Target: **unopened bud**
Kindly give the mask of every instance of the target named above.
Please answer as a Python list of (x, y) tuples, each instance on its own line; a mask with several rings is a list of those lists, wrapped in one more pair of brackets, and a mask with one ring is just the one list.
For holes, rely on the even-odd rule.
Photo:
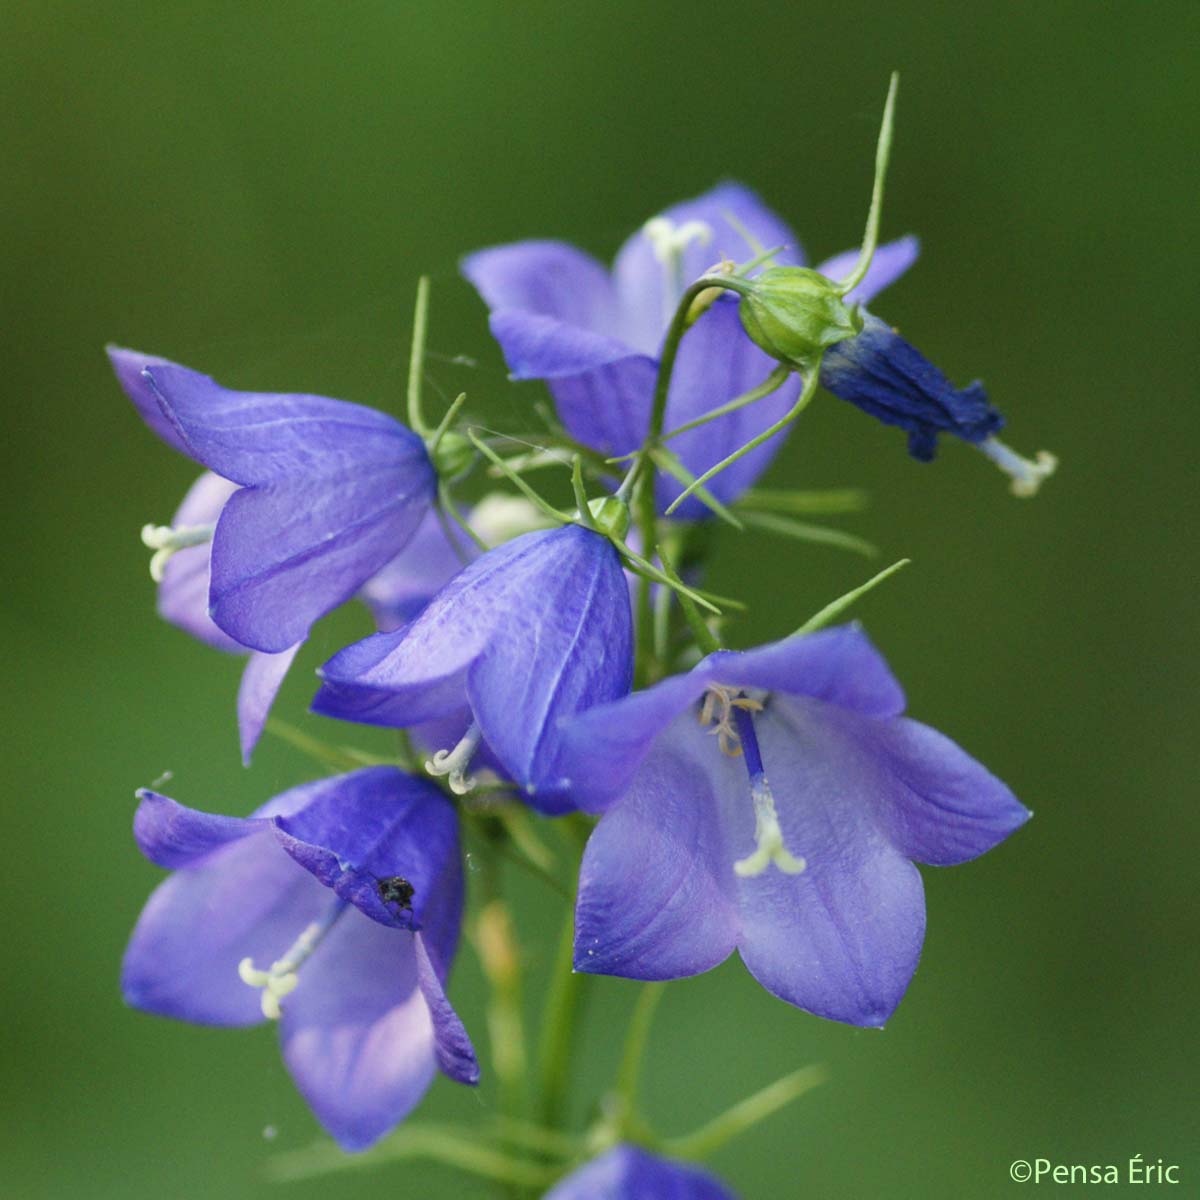
[(839, 286), (816, 271), (806, 268), (785, 266), (768, 268), (748, 283), (742, 292), (739, 313), (744, 328), (752, 340), (775, 359), (802, 370), (807, 370), (824, 350), (861, 332), (864, 322), (855, 308), (846, 304), (839, 292)]
[(446, 431), (441, 437), (431, 452), (432, 461), (439, 477), (446, 479), (452, 479), (465, 471), (472, 461), (476, 452), (474, 447), (467, 437), (454, 431)]

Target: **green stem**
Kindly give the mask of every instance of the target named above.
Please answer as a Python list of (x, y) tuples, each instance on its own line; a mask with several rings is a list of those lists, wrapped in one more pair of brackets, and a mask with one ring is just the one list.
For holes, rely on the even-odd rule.
[(800, 396), (791, 410), (779, 420), (704, 473), (685, 489), (667, 509), (668, 516), (689, 496), (714, 476), (765, 442), (785, 428), (801, 414), (815, 396), (819, 380), (821, 359), (819, 356), (812, 365)]
[(800, 1069), (771, 1084), (736, 1104), (691, 1134), (668, 1140), (663, 1144), (664, 1152), (673, 1157), (698, 1160), (714, 1152), (726, 1143), (826, 1080), (827, 1072), (822, 1066), (809, 1066)]
[(620, 1110), (618, 1118), (623, 1128), (618, 1130), (618, 1136), (625, 1137), (626, 1127), (636, 1112), (637, 1093), (646, 1048), (655, 1013), (666, 988), (666, 983), (648, 983), (643, 986), (630, 1019), (615, 1088)]
[(584, 997), (585, 987), (591, 976), (573, 971), (574, 929), (574, 905), (572, 901), (563, 924), (553, 966), (553, 975), (543, 1014), (543, 1033), (540, 1050), (540, 1067), (542, 1094), (541, 1118), (544, 1127), (553, 1130), (565, 1127), (568, 1115), (566, 1109), (570, 1078), (571, 1058), (575, 1043), (577, 1020)]
[(428, 276), (421, 276), (418, 283), (407, 386), (407, 410), (409, 426), (425, 440), (430, 434), (422, 412), (421, 391), (425, 352), (430, 283)]

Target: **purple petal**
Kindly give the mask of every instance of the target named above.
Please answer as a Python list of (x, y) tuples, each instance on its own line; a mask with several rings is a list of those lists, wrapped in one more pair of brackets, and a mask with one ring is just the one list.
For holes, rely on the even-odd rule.
[[(160, 811), (153, 816), (160, 848), (171, 842), (180, 861), (198, 852), (197, 865), (177, 871), (154, 891), (137, 922), (124, 958), (121, 987), (127, 1004), (144, 1010), (197, 1023), (236, 1026), (262, 1022), (259, 992), (241, 982), (237, 965), (246, 956), (261, 964), (279, 959), (305, 927), (327, 908), (330, 893), (279, 849), (267, 825), (252, 821), (237, 822), (243, 827), (257, 826), (244, 836), (220, 846), (220, 825), (232, 831), (234, 818), (212, 818), (177, 807), (169, 816), (175, 827), (168, 832), (168, 815)], [(156, 806), (167, 798), (149, 796), (142, 803)], [(138, 840), (151, 840), (144, 826)], [(172, 861), (163, 850), (158, 861)]]
[(743, 765), (723, 756), (690, 713), (679, 718), (645, 761), (626, 795), (602, 819), (589, 840), (581, 866), (576, 912), (574, 963), (575, 970), (641, 979), (669, 979), (698, 974), (720, 964), (736, 946), (738, 931), (734, 872), (720, 821), (716, 789), (745, 787)]
[[(820, 702), (776, 696), (754, 724), (787, 848), (808, 863), (804, 873), (789, 876), (771, 866), (762, 875), (738, 880), (742, 927), (739, 950), (749, 970), (764, 987), (786, 1001), (819, 1016), (864, 1026), (882, 1026), (897, 1006), (916, 969), (925, 925), (923, 890), (918, 872), (877, 823), (871, 788), (879, 775), (872, 760), (861, 761), (861, 747), (848, 741), (843, 731), (846, 723), (859, 720)], [(747, 790), (723, 793), (730, 849), (737, 858), (754, 848), (754, 817)]]
[[(276, 819), (277, 838), (285, 850), (329, 889), (383, 925), (421, 928), (427, 902), (445, 871), (457, 871), (458, 849), (457, 820), (452, 806), (435, 786), (389, 766), (368, 768), (308, 785), (308, 802), (302, 810)], [(398, 876), (408, 881), (413, 892), (409, 908), (403, 909), (384, 903), (378, 892), (379, 880)]]
[(297, 644), (277, 654), (268, 654), (256, 651), (250, 655), (240, 683), (237, 703), (240, 746), (244, 765), (249, 765), (253, 751), (259, 740), (272, 705), (301, 644)]
[(713, 1176), (699, 1168), (656, 1157), (630, 1145), (618, 1145), (570, 1174), (547, 1193), (544, 1200), (736, 1200), (735, 1195)]
[(571, 437), (603, 454), (616, 455), (630, 453), (639, 447), (648, 429), (657, 366), (654, 360), (642, 355), (634, 355), (570, 378), (556, 378), (549, 383), (556, 410)]
[[(718, 300), (682, 339), (669, 395), (665, 425), (668, 432), (762, 384), (779, 365), (747, 338), (739, 319), (736, 301)], [(767, 397), (667, 442), (693, 476), (699, 476), (787, 414), (799, 395), (800, 379), (793, 374), (779, 389)], [(786, 429), (715, 476), (706, 487), (718, 499), (729, 504), (762, 474), (786, 438)], [(657, 501), (663, 509), (683, 491), (683, 484), (660, 473), (657, 483)], [(677, 510), (680, 519), (703, 519), (710, 510), (694, 496)]]
[(395, 633), (376, 635), (338, 654), (321, 671), (325, 684), (313, 703), (314, 711), (353, 720), (406, 726), (457, 713), (467, 699), (487, 743), (506, 771), (548, 812), (562, 803), (561, 771), (556, 764), (558, 721), (588, 706), (615, 698), (628, 688), (631, 671), (632, 624), (626, 583), (619, 559), (607, 540), (576, 525), (522, 535), (485, 555), (459, 574), (408, 627)]
[(173, 363), (149, 366), (142, 374), (157, 395), (162, 409), (182, 439), (192, 457), (220, 475), (247, 486), (356, 472), (360, 468), (424, 464), (430, 470), (422, 441), (393, 418), (381, 412), (352, 403), (312, 395), (245, 392), (226, 389), (207, 376)]
[(657, 356), (669, 319), (681, 296), (683, 289), (726, 255), (738, 262), (751, 259), (757, 253), (736, 226), (740, 223), (766, 250), (782, 245), (788, 248), (772, 261), (777, 265), (804, 265), (803, 253), (790, 229), (756, 195), (739, 183), (726, 182), (695, 198), (672, 206), (658, 215), (678, 226), (697, 220), (711, 227), (713, 237), (706, 245), (695, 241), (681, 253), (680, 288), (667, 287), (664, 266), (655, 256), (654, 245), (643, 229), (627, 240), (615, 260), (614, 274), (625, 340), (638, 350)]
[(481, 1075), (473, 1046), (463, 1024), (446, 997), (439, 972), (428, 952), (424, 935), (419, 933), (414, 936), (418, 985), (425, 1000), (432, 1020), (436, 1061), (440, 1070), (451, 1079), (469, 1085), (477, 1084)]
[(211, 616), (222, 629), (243, 644), (267, 652), (281, 652), (305, 638), (313, 622), (351, 596), (402, 549), (428, 510), (435, 482), (427, 459), (413, 456), (388, 464), (365, 464), (345, 475), (301, 478), (267, 487), (241, 489), (228, 501), (218, 522), (212, 548)]
[(152, 862), (167, 869), (177, 869), (196, 865), (207, 855), (245, 837), (266, 831), (270, 828), (265, 820), (228, 817), (192, 809), (179, 804), (171, 798), (148, 789), (141, 789), (137, 794), (140, 803), (133, 820), (134, 837), (142, 854)]
[(179, 452), (191, 457), (191, 451), (180, 433), (162, 410), (156, 393), (143, 373), (147, 368), (172, 365), (165, 359), (111, 345), (105, 348), (112, 367), (121, 386), (135, 406), (145, 423), (160, 439)]
[(551, 379), (576, 375), (589, 370), (631, 359), (652, 363), (653, 359), (634, 350), (623, 341), (584, 329), (554, 318), (522, 311), (503, 310), (492, 313), (489, 323), (491, 332), (503, 349), (511, 378), (518, 380)]
[[(916, 260), (919, 254), (919, 241), (914, 235), (906, 235), (900, 239), (878, 246), (864, 279), (844, 297), (847, 302), (865, 304), (903, 275)], [(816, 267), (818, 273), (836, 281), (848, 276), (859, 258), (859, 250), (855, 248), (836, 255)]]
[(599, 811), (624, 794), (657, 737), (683, 712), (701, 697), (712, 679), (702, 664), (691, 672), (664, 680), (650, 688), (592, 708), (565, 722), (561, 729), (561, 756), (562, 786), (570, 790), (577, 803), (586, 810)]
[(429, 1007), (418, 985), (414, 934), (387, 929), (349, 909), (327, 935), (309, 962), (301, 969), (299, 986), (284, 1000), (281, 1027), (283, 1056), (295, 1083), (321, 1123), (346, 1151), (364, 1150), (403, 1119), (422, 1098), (436, 1072), (435, 1037)]
[(869, 716), (880, 717), (896, 716), (904, 710), (905, 694), (881, 655), (856, 623), (799, 636), (794, 636), (744, 652), (719, 652), (707, 659), (713, 682), (806, 696)]
[(455, 526), (452, 530), (452, 542), (437, 513), (430, 509), (403, 550), (362, 586), (360, 597), (370, 608), (380, 632), (391, 632), (413, 619), (446, 584), (468, 563), (478, 557), (479, 551), (467, 535)]
[[(239, 653), (247, 649), (215, 625), (208, 613), (210, 582), (210, 543), (186, 548), (175, 553), (166, 562), (158, 592), (157, 605), (159, 614), (166, 620), (216, 649)], [(238, 489), (237, 485), (207, 470), (193, 484), (172, 519), (172, 527), (215, 524), (227, 500)]]
[(575, 806), (556, 785), (556, 760), (560, 744), (558, 725), (563, 719), (627, 693), (632, 677), (632, 620), (627, 586), (619, 557), (607, 539), (580, 526), (569, 525), (548, 533), (527, 535), (531, 553), (510, 565), (504, 585), (519, 588), (520, 601), (503, 610), (494, 596), (498, 620), (481, 655), (467, 671), (468, 697), (484, 738), (511, 778), (523, 787), (532, 803), (546, 811), (565, 811), (560, 805)]
[(847, 723), (844, 753), (862, 780), (861, 789), (872, 798), (879, 819), (893, 844), (910, 859), (938, 866), (955, 865), (978, 857), (1006, 838), (1032, 816), (1005, 785), (943, 734), (915, 721), (904, 719), (880, 722), (867, 720)]
[(607, 271), (597, 260), (566, 243), (533, 240), (490, 248), (468, 255), (461, 263), (462, 272), (493, 312), (522, 312), (554, 319), (575, 328), (609, 336), (616, 334), (615, 298)]

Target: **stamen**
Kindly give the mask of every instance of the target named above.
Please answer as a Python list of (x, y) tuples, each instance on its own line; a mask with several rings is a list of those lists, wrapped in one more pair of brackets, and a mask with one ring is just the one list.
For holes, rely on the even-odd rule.
[(481, 739), (481, 731), (477, 723), (472, 722), (468, 730), (452, 750), (437, 750), (432, 759), (425, 762), (425, 769), (434, 776), (448, 776), (449, 787), (457, 795), (466, 795), (476, 786), (476, 778), (465, 773)]
[(239, 962), (238, 973), (244, 984), (262, 991), (260, 1002), (263, 1015), (270, 1020), (278, 1020), (281, 1015), (281, 1000), (293, 991), (299, 983), (299, 969), (312, 954), (325, 936), (347, 908), (347, 902), (338, 900), (333, 902), (322, 917), (306, 927), (285, 954), (266, 971), (255, 967), (252, 958), (246, 957)]
[(693, 243), (706, 246), (712, 241), (713, 230), (705, 221), (693, 220), (677, 225), (667, 217), (654, 217), (643, 226), (643, 232), (651, 242), (655, 256), (664, 269), (664, 315), (668, 322), (671, 318), (684, 286), (682, 275), (682, 254)]
[(730, 757), (739, 757), (743, 752), (736, 716), (737, 712), (755, 712), (763, 710), (763, 703), (743, 694), (740, 689), (721, 685), (710, 685), (704, 696), (699, 716), (700, 723), (705, 726), (713, 725), (709, 732), (716, 736), (722, 753)]
[(1043, 481), (1055, 472), (1058, 464), (1057, 456), (1047, 451), (1038, 451), (1032, 461), (1019, 454), (995, 437), (991, 437), (980, 443), (978, 448), (1013, 479), (1009, 489), (1014, 496), (1028, 498), (1036, 495)]
[(773, 863), (783, 874), (796, 875), (806, 870), (806, 861), (791, 854), (785, 845), (772, 793), (764, 771), (751, 712), (743, 707), (735, 707), (734, 716), (750, 779), (752, 800), (755, 812), (755, 833), (756, 849), (748, 856), (734, 863), (734, 872), (744, 878), (755, 877), (761, 874)]
[(180, 550), (193, 546), (205, 544), (212, 540), (215, 524), (181, 526), (176, 527), (147, 524), (141, 529), (141, 540), (146, 547), (155, 551), (150, 562), (150, 575), (155, 583), (161, 582), (166, 564), (172, 556)]
[(807, 865), (804, 859), (793, 856), (786, 848), (769, 784), (764, 773), (753, 777), (751, 781), (751, 795), (755, 810), (756, 826), (755, 830), (756, 848), (750, 855), (734, 862), (734, 872), (744, 878), (760, 876), (772, 863), (783, 873), (791, 875), (802, 873)]

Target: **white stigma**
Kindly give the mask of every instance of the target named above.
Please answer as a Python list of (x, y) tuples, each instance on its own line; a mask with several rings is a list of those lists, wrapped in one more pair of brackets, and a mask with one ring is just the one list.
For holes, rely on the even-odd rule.
[(655, 257), (664, 268), (664, 311), (666, 319), (670, 320), (684, 286), (682, 275), (682, 257), (685, 250), (693, 244), (708, 246), (712, 240), (713, 228), (704, 221), (692, 220), (678, 224), (665, 217), (659, 216), (646, 221), (642, 231), (651, 243)]
[(456, 795), (467, 795), (476, 785), (475, 776), (467, 776), (466, 771), (481, 739), (481, 731), (477, 723), (473, 722), (465, 734), (451, 751), (438, 750), (431, 759), (424, 762), (426, 771), (435, 776), (448, 776), (448, 782), (451, 789)]
[(156, 583), (161, 582), (166, 564), (173, 555), (182, 549), (211, 542), (216, 525), (188, 525), (175, 527), (146, 524), (141, 531), (141, 539), (144, 545), (155, 552), (151, 559), (149, 568), (151, 577)]
[(296, 988), (299, 982), (299, 969), (315, 950), (325, 935), (348, 906), (340, 899), (333, 904), (323, 917), (307, 926), (280, 960), (274, 961), (268, 971), (256, 968), (251, 957), (245, 957), (238, 963), (238, 974), (242, 981), (249, 986), (261, 990), (260, 1004), (263, 1015), (270, 1020), (279, 1020), (281, 1015), (281, 1001)]
[(981, 451), (1011, 477), (1010, 491), (1015, 497), (1028, 498), (1036, 495), (1043, 481), (1054, 473), (1058, 465), (1058, 457), (1047, 451), (1038, 451), (1032, 460), (1019, 454), (995, 437), (990, 437), (978, 446)]
[(762, 874), (772, 864), (784, 874), (795, 875), (802, 873), (807, 865), (804, 859), (793, 856), (786, 848), (771, 791), (765, 775), (758, 775), (752, 781), (751, 793), (755, 811), (756, 826), (755, 831), (756, 849), (748, 856), (734, 862), (734, 872), (742, 878), (755, 877)]
[(762, 711), (763, 703), (742, 694), (739, 688), (713, 684), (709, 686), (704, 697), (698, 719), (702, 725), (711, 726), (709, 733), (716, 736), (722, 753), (730, 757), (739, 757), (743, 752), (741, 741), (735, 723), (735, 709), (743, 709), (750, 712)]

